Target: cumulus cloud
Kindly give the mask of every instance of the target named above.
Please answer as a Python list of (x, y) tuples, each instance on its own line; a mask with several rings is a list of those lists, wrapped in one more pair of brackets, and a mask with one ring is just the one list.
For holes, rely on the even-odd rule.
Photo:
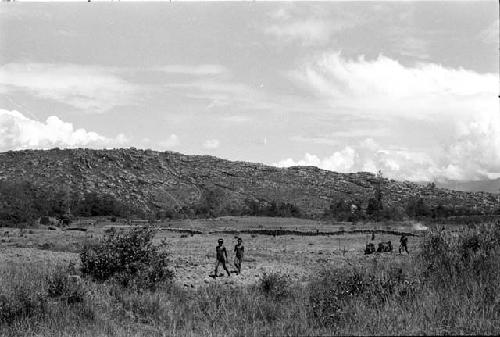
[(315, 166), (327, 170), (346, 173), (363, 171), (375, 173), (380, 169), (388, 176), (399, 179), (406, 179), (418, 181), (431, 179), (427, 168), (432, 164), (432, 160), (427, 154), (420, 152), (413, 152), (409, 150), (389, 150), (385, 149), (371, 138), (367, 138), (352, 146), (347, 146), (329, 155), (322, 158), (314, 154), (306, 153), (303, 159), (297, 160), (289, 158), (280, 161), (274, 165), (279, 167), (300, 166)]
[(206, 140), (203, 144), (203, 147), (206, 149), (215, 149), (219, 147), (220, 145), (220, 141), (216, 139), (208, 139), (210, 140)]
[[(397, 61), (384, 56), (369, 61), (361, 56), (356, 59), (345, 59), (339, 52), (325, 54), (307, 63), (299, 70), (293, 73), (292, 77), (330, 105), (334, 114), (338, 111), (348, 111), (359, 120), (380, 120), (387, 133), (374, 139), (381, 143), (371, 153), (364, 151), (365, 147), (348, 145), (355, 150), (357, 159), (349, 169), (356, 170), (368, 167), (387, 170), (392, 176), (416, 180), (424, 178), (428, 180), (437, 177), (446, 177), (454, 179), (479, 179), (500, 171), (500, 115), (498, 101), (498, 75), (444, 67), (434, 63), (418, 63), (413, 66), (405, 66)], [(345, 160), (336, 165), (330, 164), (330, 156), (317, 160), (324, 168), (344, 166)], [(338, 155), (348, 148), (333, 153)]]
[(298, 166), (315, 166), (327, 170), (335, 171), (340, 172), (349, 172), (353, 170), (357, 154), (353, 148), (346, 146), (343, 150), (335, 152), (330, 156), (320, 159), (317, 155), (306, 153), (303, 159), (296, 161), (291, 158), (285, 159), (275, 164), (275, 166), (283, 167)]
[(162, 141), (160, 141), (158, 145), (163, 149), (169, 149), (177, 146), (180, 144), (180, 140), (178, 136), (175, 134), (171, 134), (168, 138)]
[(114, 70), (101, 67), (85, 66), (72, 64), (18, 63), (10, 63), (0, 67), (0, 91), (12, 91), (25, 90), (39, 98), (53, 100), (67, 104), (88, 113), (101, 113), (109, 110), (116, 106), (130, 104), (136, 89), (133, 85), (116, 75)]
[(58, 147), (68, 148), (83, 147), (95, 147), (99, 148), (106, 147), (123, 146), (128, 140), (122, 133), (114, 138), (109, 138), (92, 131), (88, 131), (82, 128), (75, 129), (72, 123), (65, 122), (56, 116), (49, 116), (46, 121), (42, 122), (28, 118), (18, 111), (11, 111), (0, 109), (0, 151), (15, 150), (34, 148), (40, 149)]

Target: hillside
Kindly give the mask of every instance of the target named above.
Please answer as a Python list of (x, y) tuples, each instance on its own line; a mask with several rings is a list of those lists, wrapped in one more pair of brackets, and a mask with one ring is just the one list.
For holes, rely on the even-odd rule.
[(473, 181), (460, 181), (454, 180), (440, 181), (435, 184), (439, 187), (446, 188), (461, 191), (468, 191), (472, 192), (483, 191), (493, 193), (500, 194), (500, 178), (496, 178), (498, 179), (493, 179)]
[[(245, 207), (245, 200), (263, 203), (278, 201), (288, 202), (299, 207), (303, 214), (310, 216), (321, 214), (323, 210), (339, 200), (358, 201), (364, 208), (374, 195), (378, 180), (372, 173), (338, 173), (319, 169), (315, 167), (300, 167), (280, 168), (251, 163), (229, 161), (210, 156), (192, 156), (171, 152), (159, 152), (131, 148), (107, 150), (75, 149), (29, 150), (0, 153), (0, 180), (11, 181), (28, 181), (43, 188), (58, 191), (69, 191), (81, 194), (93, 192), (112, 195), (118, 200), (151, 212), (169, 209), (177, 210), (196, 203), (208, 192), (215, 191), (220, 201), (220, 207), (224, 209), (236, 209)], [(490, 212), (499, 208), (500, 196), (482, 192), (471, 193), (455, 191), (407, 182), (384, 179), (381, 183), (384, 205), (392, 207), (405, 207), (411, 197), (422, 197), (429, 206), (442, 205), (475, 209), (484, 212)]]

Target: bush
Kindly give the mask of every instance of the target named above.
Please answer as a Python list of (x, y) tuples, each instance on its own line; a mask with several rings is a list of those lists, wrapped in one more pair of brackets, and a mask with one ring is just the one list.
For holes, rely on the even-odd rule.
[(290, 283), (286, 276), (275, 273), (271, 273), (269, 274), (264, 274), (258, 285), (258, 287), (263, 294), (278, 300), (284, 299), (290, 295)]
[(155, 233), (153, 229), (146, 227), (129, 230), (131, 231), (123, 233), (112, 232), (106, 235), (104, 239), (97, 243), (84, 246), (80, 253), (81, 265), (81, 271), (84, 275), (88, 275), (97, 281), (104, 281), (113, 279), (125, 287), (131, 287), (139, 289), (148, 289), (153, 290), (173, 278), (173, 272), (167, 269), (168, 260), (167, 259), (168, 255), (165, 251), (161, 251), (162, 246), (155, 246), (151, 243)]

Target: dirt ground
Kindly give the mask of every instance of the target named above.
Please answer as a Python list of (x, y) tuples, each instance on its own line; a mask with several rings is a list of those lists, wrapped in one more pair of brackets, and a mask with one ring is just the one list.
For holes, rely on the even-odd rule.
[[(171, 259), (171, 266), (176, 276), (175, 281), (186, 288), (196, 288), (214, 282), (237, 285), (247, 285), (256, 283), (265, 273), (277, 272), (286, 275), (290, 280), (303, 281), (323, 268), (332, 265), (341, 267), (347, 264), (352, 265), (375, 258), (396, 260), (408, 257), (398, 254), (399, 236), (388, 234), (376, 234), (373, 242), (370, 234), (320, 235), (316, 236), (247, 234), (221, 234), (216, 231), (233, 230), (266, 229), (286, 229), (306, 231), (331, 231), (361, 229), (395, 230), (416, 233), (414, 223), (367, 224), (333, 223), (299, 219), (252, 217), (225, 217), (217, 219), (168, 221), (157, 225), (162, 229), (155, 237), (156, 241), (167, 240)], [(78, 250), (86, 240), (92, 241), (102, 236), (110, 226), (124, 227), (128, 225), (124, 222), (113, 223), (98, 218), (95, 225), (85, 225), (85, 231), (69, 230), (49, 230), (47, 226), (31, 229), (0, 228), (0, 264), (61, 264), (78, 263)], [(230, 271), (236, 271), (232, 263), (234, 256), (233, 250), (237, 236), (242, 238), (245, 249), (245, 255), (242, 267), (242, 274), (213, 278), (208, 276), (213, 273), (215, 265), (215, 247), (219, 238), (223, 238), (228, 252)], [(371, 255), (364, 255), (365, 244), (369, 242), (377, 243), (389, 240), (393, 243), (394, 252)], [(412, 253), (416, 251), (420, 237), (409, 237), (409, 248)], [(194, 235), (173, 231), (186, 229), (197, 230), (204, 233)], [(78, 227), (78, 222), (69, 227)], [(219, 267), (219, 273), (224, 271)]]

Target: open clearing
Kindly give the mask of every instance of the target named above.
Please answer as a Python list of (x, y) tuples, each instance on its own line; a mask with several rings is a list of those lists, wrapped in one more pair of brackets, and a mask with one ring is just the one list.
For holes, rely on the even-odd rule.
[[(419, 234), (413, 222), (397, 223), (372, 223), (360, 224), (323, 222), (291, 218), (242, 217), (222, 217), (217, 219), (197, 220), (180, 220), (158, 223), (159, 230), (155, 238), (156, 242), (167, 241), (176, 282), (183, 287), (196, 288), (214, 282), (226, 284), (244, 285), (256, 283), (265, 273), (276, 272), (287, 275), (293, 281), (305, 281), (324, 267), (343, 267), (361, 263), (374, 259), (373, 255), (364, 255), (365, 243), (372, 242), (376, 245), (382, 241), (392, 241), (394, 252), (377, 254), (379, 259), (407, 259), (408, 255), (398, 255), (399, 235), (376, 233), (374, 242), (369, 233), (306, 236), (300, 235), (273, 235), (245, 233), (241, 234), (227, 234), (228, 231), (275, 230), (291, 230), (311, 233), (361, 230), (380, 231), (386, 230)], [(44, 226), (34, 229), (23, 230), (11, 228), (0, 228), (0, 251), (2, 264), (66, 264), (79, 262), (78, 249), (87, 241), (95, 240), (114, 227), (116, 231), (125, 230), (131, 226), (124, 221), (111, 222), (106, 219), (87, 219), (74, 223), (69, 228), (82, 228), (86, 231), (72, 230), (50, 230)], [(233, 249), (237, 236), (241, 237), (246, 251), (241, 275), (233, 274), (215, 279), (209, 277), (213, 272), (215, 261), (215, 248), (218, 238), (223, 238), (228, 252), (230, 270), (236, 270), (232, 264), (234, 256)], [(409, 252), (415, 252), (419, 244), (420, 237), (414, 236), (409, 239)], [(185, 231), (201, 232), (201, 234), (190, 234)]]

